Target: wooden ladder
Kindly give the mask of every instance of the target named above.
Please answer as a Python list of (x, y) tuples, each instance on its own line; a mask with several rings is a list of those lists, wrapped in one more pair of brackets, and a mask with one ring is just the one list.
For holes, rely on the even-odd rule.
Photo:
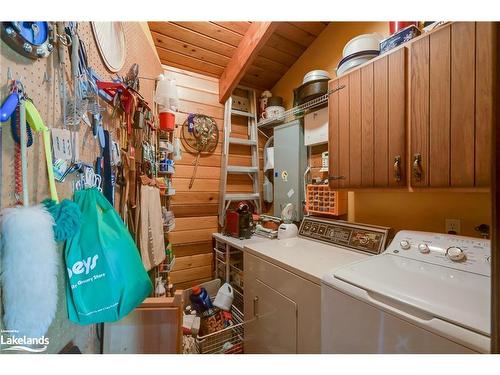
[[(224, 141), (222, 153), (219, 204), (219, 222), (220, 226), (224, 226), (225, 220), (225, 214), (231, 202), (245, 200), (254, 202), (258, 213), (261, 213), (261, 207), (259, 177), (258, 135), (257, 122), (257, 116), (256, 95), (254, 90), (249, 88), (239, 87), (238, 88), (247, 92), (250, 105), (250, 111), (246, 112), (232, 108), (233, 104), (233, 99), (232, 95), (225, 103), (224, 122)], [(253, 192), (235, 193), (227, 193), (227, 179), (229, 174), (248, 174), (252, 180)], [(229, 165), (229, 145), (236, 144), (249, 146), (251, 150), (251, 166), (245, 166)], [(241, 116), (246, 117), (248, 130), (248, 139), (231, 137), (232, 121), (232, 116)]]

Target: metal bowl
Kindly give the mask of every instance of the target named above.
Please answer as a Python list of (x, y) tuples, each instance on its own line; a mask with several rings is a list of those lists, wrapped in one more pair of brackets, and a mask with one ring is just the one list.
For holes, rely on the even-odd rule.
[(294, 105), (299, 105), (316, 98), (327, 93), (328, 89), (328, 79), (320, 79), (303, 84), (299, 87), (294, 90)]
[(337, 69), (336, 70), (337, 77), (341, 76), (341, 75), (350, 70), (358, 66), (367, 62), (377, 56), (378, 56), (378, 51), (363, 51), (361, 52), (355, 53), (345, 58), (340, 61)]
[(372, 34), (363, 34), (356, 37), (350, 40), (345, 46), (343, 50), (343, 58), (353, 54), (357, 52), (368, 50), (380, 50), (379, 43), (383, 38), (380, 34), (374, 33)]
[(273, 96), (269, 98), (268, 97), (267, 106), (283, 106), (283, 98), (279, 96)]
[(326, 79), (329, 80), (330, 78), (329, 74), (327, 71), (323, 70), (314, 70), (309, 72), (304, 76), (303, 80), (303, 84), (313, 81)]

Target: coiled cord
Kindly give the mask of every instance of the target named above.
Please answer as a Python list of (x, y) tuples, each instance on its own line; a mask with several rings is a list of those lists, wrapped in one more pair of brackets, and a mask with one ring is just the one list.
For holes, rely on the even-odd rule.
[[(20, 143), (18, 140), (15, 144), (15, 159), (14, 163), (15, 171), (15, 195), (17, 204), (22, 204), (22, 194), (23, 190), (22, 175), (22, 171), (21, 148)], [(19, 107), (18, 105), (11, 119), (11, 130), (14, 140), (18, 139), (19, 141), (20, 135), (20, 124)]]
[[(20, 144), (20, 135), (19, 112), (19, 105), (18, 105), (13, 113), (11, 117), (11, 134), (15, 143), (18, 145)], [(28, 123), (26, 123), (27, 139), (27, 147), (30, 147), (33, 143), (33, 137), (32, 133), (31, 128)]]

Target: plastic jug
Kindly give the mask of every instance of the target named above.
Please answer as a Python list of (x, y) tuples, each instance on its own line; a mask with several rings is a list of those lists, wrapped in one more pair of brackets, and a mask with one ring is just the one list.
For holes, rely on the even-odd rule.
[(234, 297), (233, 289), (231, 285), (227, 283), (225, 283), (219, 289), (213, 304), (217, 307), (221, 309), (226, 311), (230, 311)]
[(178, 105), (178, 93), (177, 89), (176, 80), (168, 78), (163, 75), (159, 75), (157, 79), (158, 81), (155, 94), (155, 98), (156, 103), (160, 106), (160, 112), (164, 112), (168, 110), (177, 111)]

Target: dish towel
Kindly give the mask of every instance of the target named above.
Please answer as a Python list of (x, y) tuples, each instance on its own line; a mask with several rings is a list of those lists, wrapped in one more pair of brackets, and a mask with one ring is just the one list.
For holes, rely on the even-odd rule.
[(143, 263), (147, 271), (161, 263), (166, 258), (165, 249), (162, 214), (161, 210), (160, 193), (158, 188), (154, 186), (142, 185), (140, 192), (140, 201), (139, 238), (139, 246)]

